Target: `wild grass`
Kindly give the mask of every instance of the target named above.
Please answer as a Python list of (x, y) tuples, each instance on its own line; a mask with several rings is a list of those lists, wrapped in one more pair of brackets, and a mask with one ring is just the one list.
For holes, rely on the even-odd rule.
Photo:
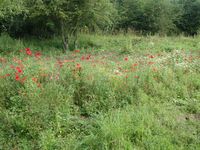
[[(63, 54), (58, 39), (41, 41), (37, 40), (15, 40), (5, 35), (0, 38), (0, 122), (0, 149), (34, 149), (42, 149), (46, 150), (61, 149), (96, 149), (102, 150), (112, 149), (116, 150), (127, 149), (199, 149), (200, 145), (200, 81), (199, 79), (200, 71), (199, 67), (200, 63), (199, 38), (179, 37), (142, 37), (127, 35), (109, 35), (105, 36), (95, 35), (81, 35), (78, 41), (80, 49)], [(27, 55), (25, 48), (29, 46), (33, 55)], [(35, 55), (39, 50), (41, 54)]]

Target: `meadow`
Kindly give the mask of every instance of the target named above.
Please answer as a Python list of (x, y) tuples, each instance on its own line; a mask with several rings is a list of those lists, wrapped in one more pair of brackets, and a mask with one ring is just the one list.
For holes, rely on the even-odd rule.
[(135, 150), (152, 149), (173, 150), (177, 149), (186, 150), (190, 149), (192, 150), (200, 148), (200, 37), (186, 37), (182, 36), (174, 37), (170, 37), (125, 35), (121, 34), (117, 35), (93, 35), (81, 34), (78, 39), (78, 46), (75, 50), (71, 45), (71, 50), (63, 53), (62, 48), (61, 40), (57, 37), (50, 40), (28, 39), (13, 39), (6, 35), (0, 36), (0, 150), (93, 150)]

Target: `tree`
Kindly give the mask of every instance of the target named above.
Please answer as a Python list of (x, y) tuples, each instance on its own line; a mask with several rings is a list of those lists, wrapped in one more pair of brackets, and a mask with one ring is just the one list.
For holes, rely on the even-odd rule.
[(176, 24), (179, 29), (187, 35), (196, 35), (200, 27), (200, 0), (180, 0), (179, 3), (179, 8), (182, 8), (182, 13), (179, 19), (179, 20), (176, 21)]
[(124, 29), (130, 28), (134, 30), (142, 32), (143, 34), (147, 34), (152, 33), (150, 34), (159, 33), (164, 34), (168, 33), (176, 27), (173, 20), (176, 18), (176, 14), (173, 14), (174, 10), (174, 6), (171, 2), (170, 0), (117, 0), (118, 6), (120, 8), (118, 8), (121, 18), (119, 22), (119, 26), (122, 28), (126, 28)]
[(80, 30), (84, 27), (94, 30), (97, 28), (104, 28), (112, 26), (114, 20), (113, 19), (113, 14), (115, 14), (115, 10), (112, 3), (108, 0), (80, 0), (82, 1), (76, 0), (50, 0), (52, 1), (44, 0), (36, 0), (34, 4), (30, 3), (30, 4), (35, 6), (30, 10), (31, 13), (31, 17), (29, 17), (33, 19), (41, 17), (45, 18), (52, 24), (58, 28), (57, 32), (61, 34), (62, 35), (63, 45), (63, 49), (66, 51), (69, 47), (69, 40), (73, 40), (74, 46), (76, 46), (77, 36)]
[(0, 3), (0, 32), (7, 32), (11, 34), (15, 34), (21, 30), (22, 30), (21, 28), (28, 12), (25, 7), (24, 5), (24, 1), (22, 0), (1, 0)]

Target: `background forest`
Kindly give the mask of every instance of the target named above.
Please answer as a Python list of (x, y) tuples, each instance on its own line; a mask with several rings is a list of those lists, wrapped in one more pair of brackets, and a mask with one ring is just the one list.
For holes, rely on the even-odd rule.
[(61, 33), (63, 28), (69, 35), (75, 34), (80, 31), (86, 31), (90, 32), (98, 30), (102, 30), (104, 32), (115, 33), (121, 31), (126, 32), (130, 29), (137, 33), (146, 34), (177, 35), (177, 34), (194, 35), (198, 34), (200, 26), (200, 0), (80, 0), (82, 1), (76, 0), (0, 0), (0, 32), (6, 32), (12, 36), (17, 37), (32, 35), (30, 36), (49, 37)]

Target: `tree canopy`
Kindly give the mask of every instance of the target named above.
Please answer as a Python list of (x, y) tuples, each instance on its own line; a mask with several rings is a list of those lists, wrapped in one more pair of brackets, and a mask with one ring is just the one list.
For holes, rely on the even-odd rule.
[(1, 33), (5, 32), (12, 36), (18, 37), (25, 36), (34, 36), (46, 38), (55, 35), (62, 35), (64, 43), (66, 43), (65, 48), (66, 50), (68, 46), (66, 41), (72, 38), (75, 42), (78, 33), (83, 30), (93, 32), (100, 30), (107, 32), (122, 30), (126, 32), (130, 29), (142, 34), (176, 34), (183, 33), (187, 35), (194, 35), (198, 33), (200, 28), (200, 0), (80, 0), (8, 0), (0, 0), (0, 31)]

